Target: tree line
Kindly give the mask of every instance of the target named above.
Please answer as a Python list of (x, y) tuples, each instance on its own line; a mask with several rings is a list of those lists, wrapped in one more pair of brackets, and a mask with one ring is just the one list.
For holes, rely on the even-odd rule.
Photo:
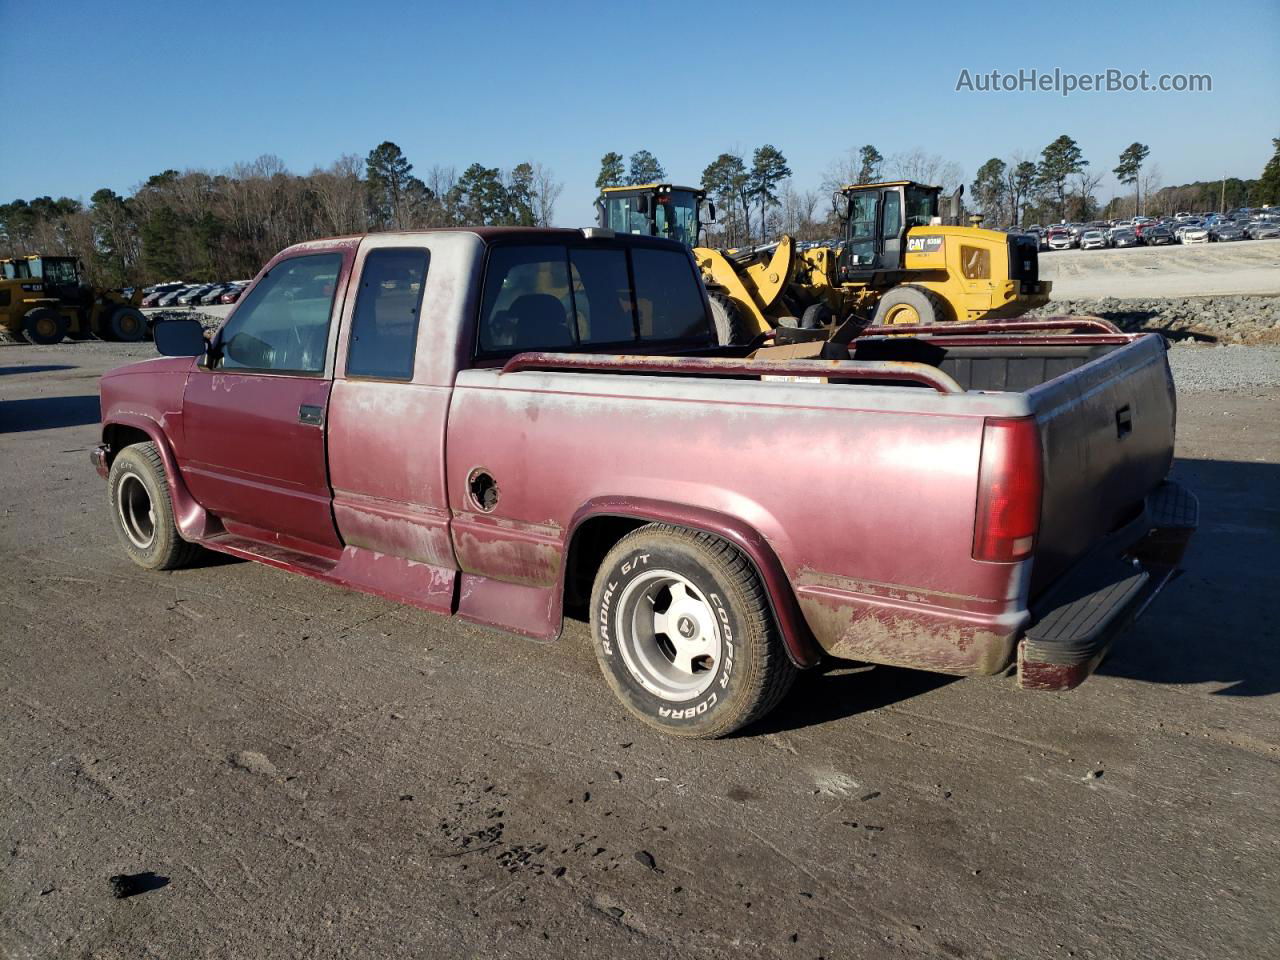
[(1007, 160), (993, 157), (978, 168), (970, 195), (988, 225), (1024, 225), (1064, 221), (1083, 222), (1099, 218), (1112, 219), (1142, 215), (1167, 215), (1182, 211), (1229, 210), (1238, 207), (1280, 203), (1280, 139), (1272, 139), (1275, 152), (1258, 179), (1225, 178), (1173, 187), (1162, 187), (1159, 165), (1150, 162), (1151, 147), (1136, 141), (1121, 150), (1111, 171), (1121, 185), (1133, 189), (1102, 204), (1096, 196), (1104, 171), (1092, 166), (1075, 140), (1064, 133), (1042, 149), (1038, 157), (1031, 160), (1019, 152)]
[(166, 280), (212, 281), (253, 276), (268, 259), (285, 246), (323, 236), (459, 225), (551, 225), (563, 186), (548, 167), (536, 162), (520, 163), (508, 171), (474, 162), (458, 174), (454, 167), (434, 166), (420, 178), (399, 146), (389, 141), (376, 146), (364, 159), (351, 154), (303, 176), (290, 172), (279, 158), (268, 155), (221, 173), (167, 170), (152, 176), (125, 196), (103, 187), (86, 204), (76, 199), (43, 197), (0, 205), (0, 247), (8, 257), (37, 253), (79, 256), (92, 283), (108, 286), (144, 284)]
[[(1076, 140), (1064, 133), (1032, 157), (1017, 151), (1009, 159), (991, 158), (979, 168), (969, 190), (968, 207), (981, 214), (985, 225), (993, 227), (1125, 217), (1139, 214), (1166, 215), (1183, 210), (1202, 211), (1280, 203), (1280, 139), (1272, 140), (1277, 150), (1258, 179), (1227, 178), (1178, 186), (1162, 186), (1158, 164), (1150, 163), (1151, 147), (1136, 141), (1119, 152), (1112, 174), (1133, 192), (1101, 202), (1097, 195), (1105, 173), (1089, 163)], [(747, 157), (740, 151), (724, 152), (704, 168), (698, 184), (717, 205), (717, 223), (710, 226), (704, 241), (711, 245), (740, 246), (766, 241), (786, 232), (802, 240), (828, 239), (842, 234), (840, 187), (889, 180), (909, 180), (941, 187), (948, 195), (964, 182), (961, 165), (920, 147), (886, 156), (872, 143), (852, 149), (829, 165), (817, 190), (797, 190), (784, 154), (772, 144), (764, 144)], [(667, 172), (651, 151), (642, 149), (627, 158), (613, 151), (603, 156), (596, 188), (666, 181)]]

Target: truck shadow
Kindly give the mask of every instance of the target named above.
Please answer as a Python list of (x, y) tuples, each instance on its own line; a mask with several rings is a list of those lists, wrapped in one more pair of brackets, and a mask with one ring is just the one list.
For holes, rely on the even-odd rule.
[(30, 374), (75, 369), (75, 367), (68, 365), (63, 365), (52, 364), (48, 365), (26, 365), (0, 366), (0, 376), (22, 374)]
[[(1141, 682), (1172, 685), (1215, 684), (1211, 696), (1265, 696), (1280, 693), (1280, 509), (1272, 501), (1280, 486), (1280, 464), (1203, 460), (1177, 460), (1172, 476), (1196, 492), (1201, 504), (1200, 526), (1183, 561), (1184, 573), (1169, 585), (1139, 621), (1123, 635), (1097, 673)], [(893, 667), (866, 667), (846, 661), (834, 661), (800, 675), (795, 686), (777, 710), (740, 734), (747, 737), (800, 729), (863, 713), (917, 697), (954, 682), (958, 678)], [(1036, 695), (1026, 694), (1029, 710)]]
[(780, 705), (760, 722), (744, 730), (741, 735), (748, 737), (801, 729), (871, 711), (925, 694), (961, 679), (957, 677), (895, 667), (865, 665), (847, 661), (828, 661), (818, 668), (801, 673), (792, 689)]
[(0, 433), (13, 433), (93, 424), (100, 422), (100, 410), (98, 394), (76, 396), (47, 397), (0, 401)]
[(1213, 692), (1225, 696), (1262, 696), (1280, 693), (1280, 513), (1274, 502), (1275, 492), (1280, 489), (1280, 464), (1207, 460), (1177, 460), (1172, 475), (1196, 493), (1200, 502), (1200, 525), (1183, 560), (1184, 573), (1158, 597), (1142, 619), (1121, 637), (1098, 673), (1154, 683), (1184, 685), (1208, 683), (1225, 685)]

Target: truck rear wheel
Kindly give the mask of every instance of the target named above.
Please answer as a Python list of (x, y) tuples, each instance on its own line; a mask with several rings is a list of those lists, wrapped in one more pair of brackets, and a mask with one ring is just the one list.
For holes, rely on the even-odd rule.
[(897, 286), (889, 290), (880, 300), (875, 313), (873, 323), (877, 325), (931, 325), (950, 320), (950, 314), (945, 300), (929, 289), (909, 284)]
[(624, 707), (638, 719), (668, 734), (693, 738), (719, 738), (761, 718), (778, 704), (792, 684), (797, 669), (789, 661), (766, 600), (764, 589), (748, 560), (732, 544), (708, 534), (662, 524), (648, 524), (623, 537), (606, 556), (596, 576), (591, 603), (591, 627), (596, 655), (607, 682)]
[(150, 570), (168, 570), (188, 565), (199, 551), (199, 547), (182, 539), (176, 527), (163, 461), (154, 443), (148, 442), (128, 446), (114, 458), (108, 478), (108, 492), (113, 524), (126, 553), (138, 565)]
[(145, 317), (138, 309), (128, 306), (120, 306), (113, 311), (108, 322), (108, 328), (111, 339), (123, 342), (134, 342), (141, 341), (146, 334), (147, 324)]
[(54, 309), (46, 307), (37, 307), (26, 314), (23, 319), (23, 328), (27, 338), (32, 343), (38, 345), (53, 345), (62, 341), (66, 335), (69, 325), (66, 317)]
[(714, 292), (709, 294), (712, 316), (718, 343), (724, 345), (749, 343), (756, 334), (749, 332), (741, 310), (731, 298), (723, 294)]

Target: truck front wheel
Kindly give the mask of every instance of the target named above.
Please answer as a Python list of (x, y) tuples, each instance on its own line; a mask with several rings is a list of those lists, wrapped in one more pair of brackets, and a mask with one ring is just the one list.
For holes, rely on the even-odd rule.
[(788, 659), (758, 576), (746, 558), (728, 542), (705, 533), (652, 523), (629, 533), (612, 548), (598, 570), (592, 595), (591, 622), (595, 653), (608, 684), (627, 710), (642, 721), (666, 733), (684, 737), (711, 738), (724, 736), (763, 717), (781, 700), (793, 682), (796, 670)]
[(148, 442), (125, 447), (114, 459), (108, 476), (108, 488), (112, 519), (122, 546), (133, 561), (146, 569), (165, 570), (188, 565), (200, 548), (182, 539), (175, 524), (163, 461), (154, 443)]

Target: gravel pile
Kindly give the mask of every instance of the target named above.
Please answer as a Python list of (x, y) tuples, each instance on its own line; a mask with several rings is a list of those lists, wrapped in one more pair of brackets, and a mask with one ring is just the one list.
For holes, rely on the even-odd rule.
[(161, 309), (157, 310), (147, 311), (147, 318), (151, 323), (168, 320), (198, 319), (206, 330), (215, 330), (225, 318), (197, 310), (185, 309)]
[(1056, 300), (1026, 316), (1031, 317), (1061, 315), (1094, 315), (1111, 321), (1127, 331), (1158, 331), (1173, 340), (1190, 340), (1207, 343), (1280, 344), (1280, 297), (1248, 296), (1221, 296), (1163, 299), (1118, 299)]

